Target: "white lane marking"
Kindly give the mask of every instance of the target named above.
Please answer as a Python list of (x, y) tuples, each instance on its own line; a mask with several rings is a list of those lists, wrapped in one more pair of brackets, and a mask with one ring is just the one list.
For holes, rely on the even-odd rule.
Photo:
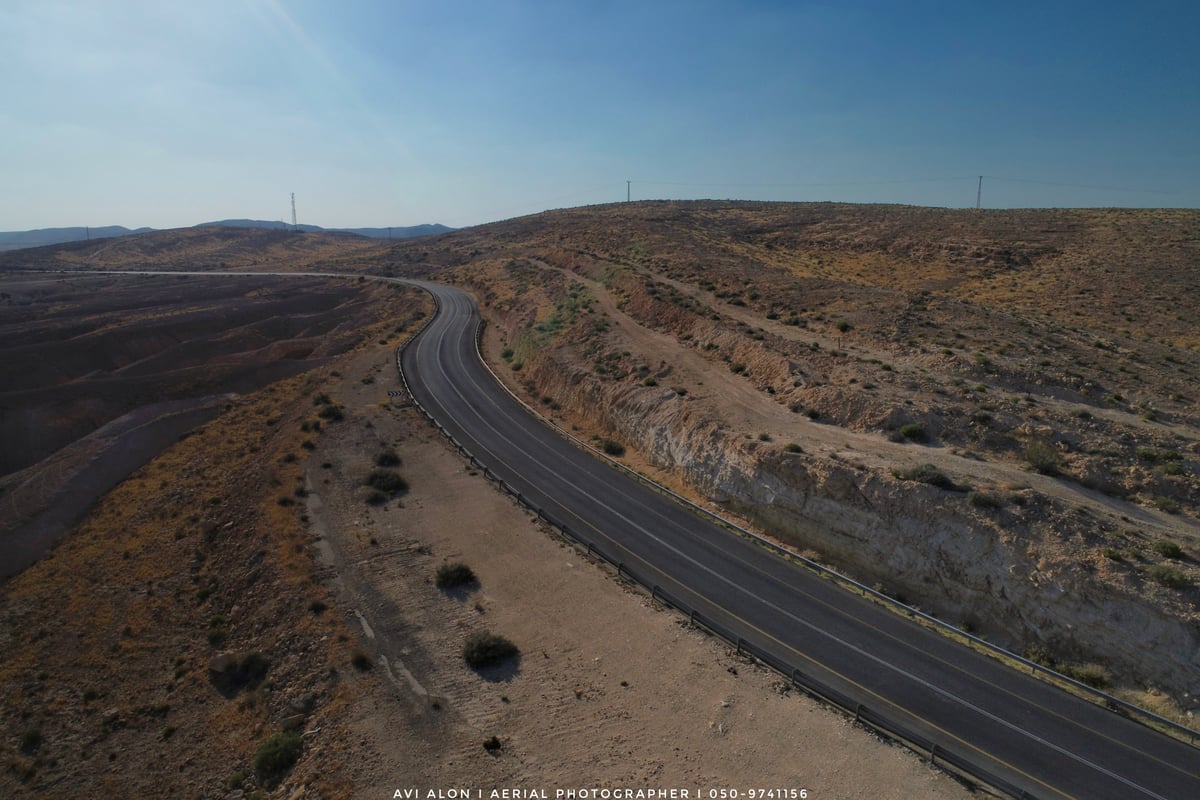
[[(609, 508), (610, 512), (645, 536), (749, 599), (858, 654), (864, 658), (986, 718), (1156, 800), (1170, 800), (1161, 795), (1043, 738), (858, 647), (774, 604), (761, 598), (653, 533), (616, 509)], [(438, 373), (467, 409), (471, 411), (482, 425), (506, 443), (519, 450), (524, 448), (488, 420), (469, 402), (440, 359), (435, 359)], [(476, 389), (512, 423), (514, 418), (498, 407), (490, 392), (472, 379), (463, 362), (458, 347), (450, 347), (449, 353), (461, 371), (460, 378), (465, 378), (464, 386)], [(608, 507), (606, 503), (564, 476), (562, 472), (552, 472), (552, 479), (571, 488), (599, 505)], [(510, 462), (476, 439), (476, 444), (515, 474), (521, 474)], [(447, 335), (451, 332), (449, 323), (441, 327), (434, 353), (442, 353)], [(545, 446), (539, 441), (539, 449), (554, 456), (557, 461), (570, 465), (571, 461), (551, 446)], [(457, 313), (462, 313), (460, 302)]]

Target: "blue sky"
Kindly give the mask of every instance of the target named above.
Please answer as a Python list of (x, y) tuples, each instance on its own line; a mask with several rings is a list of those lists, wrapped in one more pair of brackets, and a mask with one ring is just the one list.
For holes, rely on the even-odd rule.
[(299, 221), (331, 227), (443, 223), (460, 227), (558, 207), (624, 200), (628, 179), (635, 199), (699, 197), (971, 205), (982, 173), (984, 206), (1200, 206), (1200, 5), (1193, 2), (803, 2), (507, 1), (438, 3), (304, 0), (5, 0), (0, 6), (0, 230), (73, 225), (180, 226), (227, 217), (289, 218), (289, 193), (295, 191)]

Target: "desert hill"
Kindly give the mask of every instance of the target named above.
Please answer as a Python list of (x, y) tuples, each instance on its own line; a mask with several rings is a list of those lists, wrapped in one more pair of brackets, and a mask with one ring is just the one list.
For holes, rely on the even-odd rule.
[[(485, 316), (484, 357), (530, 405), (577, 435), (624, 444), (626, 463), (802, 553), (954, 624), (1186, 723), (1200, 691), (1200, 341), (1196, 327), (1200, 212), (1183, 210), (950, 210), (888, 206), (723, 202), (647, 202), (560, 210), (403, 242), (248, 228), (191, 228), (0, 254), (0, 351), (15, 380), (0, 397), (0, 423), (24, 455), (0, 482), (0, 510), (56, 496), (46, 490), (141, 437), (163, 452), (107, 493), (49, 557), (0, 585), (0, 720), (12, 734), (0, 743), (0, 787), (15, 797), (158, 791), (232, 797), (280, 784), (279, 793), (348, 797), (389, 786), (402, 774), (424, 785), (563, 783), (579, 776), (692, 782), (780, 777), (802, 737), (806, 773), (823, 796), (958, 797), (965, 791), (914, 762), (908, 772), (838, 719), (826, 725), (759, 671), (621, 591), (543, 533), (386, 390), (398, 387), (393, 350), (432, 309), (424, 296), (355, 280), (206, 278), (84, 275), (88, 270), (313, 271), (431, 277), (471, 289)], [(486, 683), (460, 663), (462, 632), (499, 624), (530, 652), (512, 683)], [(433, 588), (436, 565), (460, 557), (477, 567), (483, 585), (467, 602)], [(366, 480), (389, 452), (410, 482), (410, 492), (373, 505)], [(289, 733), (304, 735), (293, 769), (259, 769), (256, 750)], [(164, 425), (153, 437), (139, 411)]]
[(151, 231), (148, 227), (130, 229), (124, 226), (103, 226), (91, 228), (80, 226), (70, 227), (38, 229), (23, 231), (0, 231), (0, 251), (45, 246), (83, 240), (107, 238), (122, 236)]
[(665, 476), (758, 528), (954, 622), (1105, 684), (1118, 679), (1191, 693), (1200, 688), (1199, 568), (1200, 356), (1194, 309), (1200, 306), (1200, 212), (1188, 210), (952, 210), (889, 206), (716, 202), (648, 202), (563, 210), (481, 226), (417, 245), (401, 244), (374, 257), (379, 270), (440, 275), (473, 288), (490, 322), (492, 357), (508, 356), (514, 386), (568, 424), (628, 443)]
[(387, 244), (348, 233), (315, 232), (311, 233), (282, 231), (268, 228), (202, 226), (149, 232), (109, 239), (75, 242), (0, 254), (0, 271), (18, 269), (53, 270), (184, 270), (255, 269), (263, 271), (292, 271), (337, 267), (339, 260), (361, 253), (370, 253)]
[[(122, 226), (90, 227), (76, 226), (71, 227), (39, 229), (24, 231), (0, 231), (0, 252), (4, 251), (40, 247), (75, 242), (97, 240), (151, 232), (155, 230), (146, 226), (132, 229)], [(370, 238), (391, 239), (413, 238), (447, 232), (454, 229), (438, 224), (428, 224), (379, 228), (342, 228), (328, 229), (314, 225), (300, 225), (293, 228), (278, 221), (243, 219), (230, 219), (199, 224), (193, 227), (221, 227), (252, 228), (311, 233), (327, 231), (333, 233), (349, 233)]]

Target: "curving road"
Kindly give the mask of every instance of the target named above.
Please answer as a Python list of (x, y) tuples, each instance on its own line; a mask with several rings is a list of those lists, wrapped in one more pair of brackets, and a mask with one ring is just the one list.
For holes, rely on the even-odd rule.
[[(454, 288), (426, 282), (382, 278), (419, 286), (433, 294), (440, 308), (431, 322), (402, 352), (400, 366), (415, 399), (468, 452), (546, 516), (650, 586), (763, 657), (822, 687), (848, 707), (862, 706), (863, 716), (937, 748), (938, 757), (969, 763), (976, 774), (991, 775), (1017, 795), (1050, 800), (1194, 800), (1200, 797), (1200, 751), (959, 645), (745, 539), (579, 449), (531, 415), (500, 386), (479, 359), (474, 342), (480, 318), (470, 297)], [(123, 271), (108, 274), (277, 275), (348, 276), (328, 273), (242, 273)]]
[(775, 661), (791, 666), (946, 753), (954, 754), (1031, 797), (1075, 800), (1200, 798), (1200, 751), (950, 641), (734, 534), (586, 453), (530, 415), (495, 380), (478, 358), (474, 339), (480, 318), (472, 300), (459, 289), (419, 282), (438, 299), (439, 311), (430, 324), (401, 354), (401, 367), (415, 399), (469, 452), (532, 505), (638, 577)]

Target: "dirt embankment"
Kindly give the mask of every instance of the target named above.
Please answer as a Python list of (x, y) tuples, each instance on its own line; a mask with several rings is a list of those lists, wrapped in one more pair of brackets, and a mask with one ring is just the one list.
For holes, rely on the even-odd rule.
[[(353, 706), (348, 739), (356, 743), (355, 797), (389, 796), (397, 788), (494, 787), (517, 786), (542, 789), (691, 787), (695, 789), (807, 788), (810, 796), (833, 798), (965, 798), (969, 792), (904, 751), (884, 744), (843, 718), (790, 691), (777, 676), (754, 666), (623, 584), (546, 529), (456, 454), (416, 411), (384, 402), (386, 391), (400, 388), (392, 359), (384, 354), (360, 358), (338, 393), (348, 420), (326, 434), (307, 468), (308, 505), (327, 582), (339, 603), (359, 626), (363, 648), (376, 657), (380, 692)], [(520, 659), (499, 672), (475, 673), (462, 662), (462, 646), (468, 635), (486, 630), (501, 634), (519, 646)], [(372, 506), (367, 481), (380, 454), (395, 453), (409, 489), (388, 501)], [(452, 561), (468, 564), (479, 580), (463, 590), (443, 591), (434, 584), (437, 568)]]
[[(376, 319), (358, 319), (357, 342), (334, 363), (223, 403), (219, 415), (119, 482), (45, 558), (0, 585), (0, 729), (0, 794), (9, 797), (147, 796), (240, 797), (268, 791), (291, 797), (299, 786), (316, 797), (351, 797), (358, 755), (345, 738), (346, 708), (377, 688), (363, 672), (371, 662), (355, 650), (354, 632), (320, 583), (303, 501), (304, 464), (339, 425), (348, 425), (335, 398), (343, 380), (337, 367), (362, 348), (386, 356), (400, 329), (432, 310), (423, 293), (387, 289), (375, 302)], [(133, 420), (126, 432), (136, 441), (144, 430)], [(83, 470), (104, 465), (103, 454)]]
[[(891, 437), (863, 422), (889, 405), (852, 386), (865, 384), (862, 370), (842, 391), (812, 377), (824, 369), (833, 336), (816, 337), (811, 360), (772, 346), (761, 328), (733, 325), (713, 317), (748, 313), (743, 305), (716, 305), (706, 314), (682, 300), (663, 302), (661, 283), (592, 281), (576, 256), (574, 274), (535, 261), (508, 268), (509, 277), (475, 282), (491, 300), (490, 355), (530, 401), (586, 432), (618, 438), (700, 497), (748, 520), (762, 531), (942, 618), (1096, 683), (1134, 688), (1134, 699), (1152, 705), (1159, 700), (1139, 690), (1165, 691), (1186, 705), (1200, 688), (1200, 630), (1191, 591), (1160, 585), (1158, 569), (1158, 542), (1195, 540), (1194, 520), (1103, 494), (1009, 458), (981, 458), (970, 447), (930, 447), (895, 434), (907, 423), (921, 421), (921, 400), (896, 403)], [(830, 414), (803, 414), (805, 406), (786, 399), (814, 381)], [(531, 276), (545, 291), (508, 301), (495, 287)], [(924, 369), (897, 361), (890, 373), (917, 374)], [(859, 357), (869, 371), (880, 361)], [(1188, 575), (1193, 565), (1185, 558), (1179, 564)]]
[(0, 580), (20, 571), (42, 555), (99, 497), (184, 434), (218, 412), (235, 396), (325, 363), (358, 342), (362, 327), (388, 313), (395, 289), (346, 281), (260, 277), (70, 276), (13, 276), (0, 280), (6, 300), (0, 307), (0, 357), (6, 365), (6, 382), (0, 398), (0, 552), (4, 555)]
[[(123, 482), (47, 559), (0, 587), (0, 727), (0, 793), (13, 797), (141, 796), (327, 798), (389, 797), (398, 789), (581, 788), (802, 789), (831, 800), (965, 799), (970, 792), (910, 754), (887, 744), (788, 689), (782, 682), (655, 605), (558, 540), (462, 460), (413, 409), (395, 405), (386, 392), (399, 389), (391, 343), (351, 351), (321, 370), (283, 381), (244, 399)], [(464, 638), (481, 629), (499, 632), (517, 643), (522, 657), (503, 673), (480, 675), (460, 659)], [(377, 455), (391, 451), (409, 488), (384, 502), (369, 502)], [(470, 564), (479, 582), (462, 592), (441, 592), (432, 582), (438, 566), (451, 560)], [(295, 764), (273, 771), (263, 747), (290, 735), (299, 741)]]

